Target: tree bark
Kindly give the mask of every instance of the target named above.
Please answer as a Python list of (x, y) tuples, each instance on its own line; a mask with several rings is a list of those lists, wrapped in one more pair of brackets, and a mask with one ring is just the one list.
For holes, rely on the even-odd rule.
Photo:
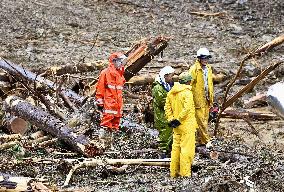
[(89, 157), (94, 156), (101, 153), (101, 149), (91, 143), (85, 136), (81, 135), (77, 135), (71, 131), (71, 129), (58, 119), (52, 116), (46, 112), (39, 108), (32, 105), (26, 101), (16, 96), (10, 96), (6, 98), (4, 105), (6, 110), (11, 111), (16, 114), (16, 115), (25, 119), (39, 128), (64, 141), (70, 145), (76, 151)]

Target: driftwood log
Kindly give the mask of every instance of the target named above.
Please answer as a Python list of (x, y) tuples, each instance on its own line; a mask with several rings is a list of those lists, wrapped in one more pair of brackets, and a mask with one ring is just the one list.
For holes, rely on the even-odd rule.
[(251, 120), (263, 120), (261, 121), (275, 120), (279, 119), (279, 117), (273, 114), (266, 113), (262, 113), (254, 112), (245, 111), (229, 110), (230, 109), (226, 110), (221, 114), (222, 119), (223, 118), (231, 118), (240, 119), (247, 118)]
[(101, 152), (99, 148), (93, 144), (83, 135), (79, 135), (79, 136), (72, 132), (70, 128), (66, 126), (63, 122), (49, 114), (40, 108), (36, 107), (32, 105), (26, 101), (16, 96), (10, 96), (6, 98), (4, 105), (6, 110), (10, 111), (28, 121), (44, 131), (45, 131), (69, 144), (74, 150), (89, 157), (97, 155)]
[(95, 71), (100, 70), (104, 68), (108, 65), (108, 61), (106, 60), (98, 60), (98, 61), (86, 63), (76, 64), (72, 64), (60, 66), (55, 66), (43, 69), (36, 69), (32, 70), (34, 73), (41, 74), (41, 76), (58, 75), (69, 74), (82, 73)]
[[(0, 58), (0, 68), (4, 70), (15, 78), (17, 78), (17, 76), (21, 76), (24, 79), (32, 83), (39, 83), (55, 91), (57, 90), (59, 85), (51, 81), (39, 76), (32, 72), (28, 70), (21, 66), (19, 66), (13, 63), (2, 58)], [(61, 90), (60, 90), (62, 94), (71, 99), (77, 103), (81, 103), (82, 102), (84, 98), (80, 96), (74, 92), (65, 88), (61, 86)]]
[[(152, 84), (154, 82), (155, 78), (158, 75), (156, 74), (144, 74), (146, 75), (141, 75), (132, 77), (127, 83), (133, 85), (143, 85)], [(213, 74), (213, 79), (214, 83), (219, 83), (223, 81), (227, 77), (223, 74)], [(176, 75), (173, 77), (174, 81), (178, 81), (178, 76)]]

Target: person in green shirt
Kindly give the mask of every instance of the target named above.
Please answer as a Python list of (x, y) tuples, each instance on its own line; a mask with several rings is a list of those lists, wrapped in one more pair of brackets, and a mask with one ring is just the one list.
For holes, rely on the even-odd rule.
[(174, 69), (170, 66), (165, 66), (165, 67), (161, 69), (161, 70), (155, 79), (154, 85), (152, 91), (153, 100), (154, 118), (154, 127), (159, 131), (160, 149), (162, 150), (164, 154), (163, 155), (169, 156), (170, 154), (171, 149), (170, 149), (172, 142), (172, 128), (169, 127), (168, 122), (165, 116), (165, 112), (164, 108), (168, 92), (170, 91), (173, 85), (173, 81)]

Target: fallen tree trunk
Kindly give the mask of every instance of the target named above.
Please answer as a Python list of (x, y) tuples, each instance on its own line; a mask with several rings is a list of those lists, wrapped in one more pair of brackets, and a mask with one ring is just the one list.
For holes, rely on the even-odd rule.
[[(13, 77), (17, 79), (17, 76), (21, 76), (24, 79), (28, 81), (33, 83), (36, 82), (46, 86), (51, 89), (55, 91), (57, 90), (58, 86), (57, 84), (49, 80), (45, 79), (26, 69), (15, 64), (5, 60), (2, 58), (0, 58), (0, 67), (10, 74), (14, 76)], [(63, 87), (61, 87), (61, 93), (75, 101), (76, 103), (80, 103), (85, 99), (74, 92)]]
[(34, 72), (38, 74), (43, 74), (40, 76), (59, 75), (67, 74), (82, 73), (89, 72), (103, 69), (104, 68), (108, 65), (108, 61), (106, 60), (98, 60), (98, 61), (87, 63), (76, 64), (76, 65), (73, 64), (61, 66), (55, 66), (43, 69), (37, 69), (31, 70)]
[(46, 112), (39, 108), (32, 105), (26, 101), (16, 96), (10, 96), (6, 98), (4, 105), (6, 110), (13, 112), (14, 114), (27, 120), (32, 124), (33, 124), (41, 129), (62, 140), (69, 144), (76, 151), (89, 157), (94, 156), (101, 153), (101, 149), (100, 149), (89, 141), (86, 137), (81, 135), (79, 136), (72, 132), (71, 129), (58, 119), (52, 116)]
[[(143, 85), (152, 84), (154, 81), (157, 74), (144, 74), (146, 75), (141, 75), (132, 77), (127, 83), (133, 85)], [(215, 83), (219, 83), (223, 81), (227, 77), (223, 74), (213, 74), (213, 82)], [(178, 76), (176, 75), (173, 77), (174, 81), (178, 81)]]
[(221, 115), (222, 118), (233, 118), (240, 119), (247, 118), (253, 120), (260, 120), (264, 121), (273, 120), (279, 119), (278, 116), (277, 116), (273, 114), (258, 113), (254, 112), (245, 111), (229, 110), (225, 110)]

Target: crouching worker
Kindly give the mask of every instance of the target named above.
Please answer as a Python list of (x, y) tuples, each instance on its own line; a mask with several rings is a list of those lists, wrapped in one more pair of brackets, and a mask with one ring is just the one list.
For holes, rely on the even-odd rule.
[(173, 140), (171, 156), (170, 171), (170, 177), (184, 176), (191, 177), (191, 167), (195, 154), (195, 133), (198, 126), (195, 117), (195, 108), (192, 94), (190, 85), (192, 78), (188, 73), (182, 73), (179, 77), (179, 82), (176, 82), (166, 98), (165, 110), (167, 119), (170, 125), (173, 129)]
[(152, 90), (153, 99), (154, 119), (154, 124), (155, 128), (159, 131), (159, 146), (160, 148), (163, 152), (163, 156), (169, 156), (170, 152), (170, 148), (172, 143), (172, 128), (170, 128), (166, 119), (165, 112), (165, 108), (164, 110), (167, 95), (168, 93), (171, 89), (173, 85), (173, 81), (174, 69), (170, 66), (165, 66), (165, 67), (161, 69), (161, 70), (155, 79), (154, 86)]
[(96, 89), (96, 99), (97, 105), (99, 110), (101, 110), (103, 115), (101, 121), (100, 125), (102, 126), (102, 131), (104, 130), (108, 132), (114, 132), (119, 130), (120, 119), (122, 116), (123, 100), (122, 95), (123, 87), (125, 83), (124, 72), (124, 66), (126, 62), (126, 56), (122, 53), (116, 52), (110, 55), (109, 62), (109, 66), (100, 73), (99, 78)]

